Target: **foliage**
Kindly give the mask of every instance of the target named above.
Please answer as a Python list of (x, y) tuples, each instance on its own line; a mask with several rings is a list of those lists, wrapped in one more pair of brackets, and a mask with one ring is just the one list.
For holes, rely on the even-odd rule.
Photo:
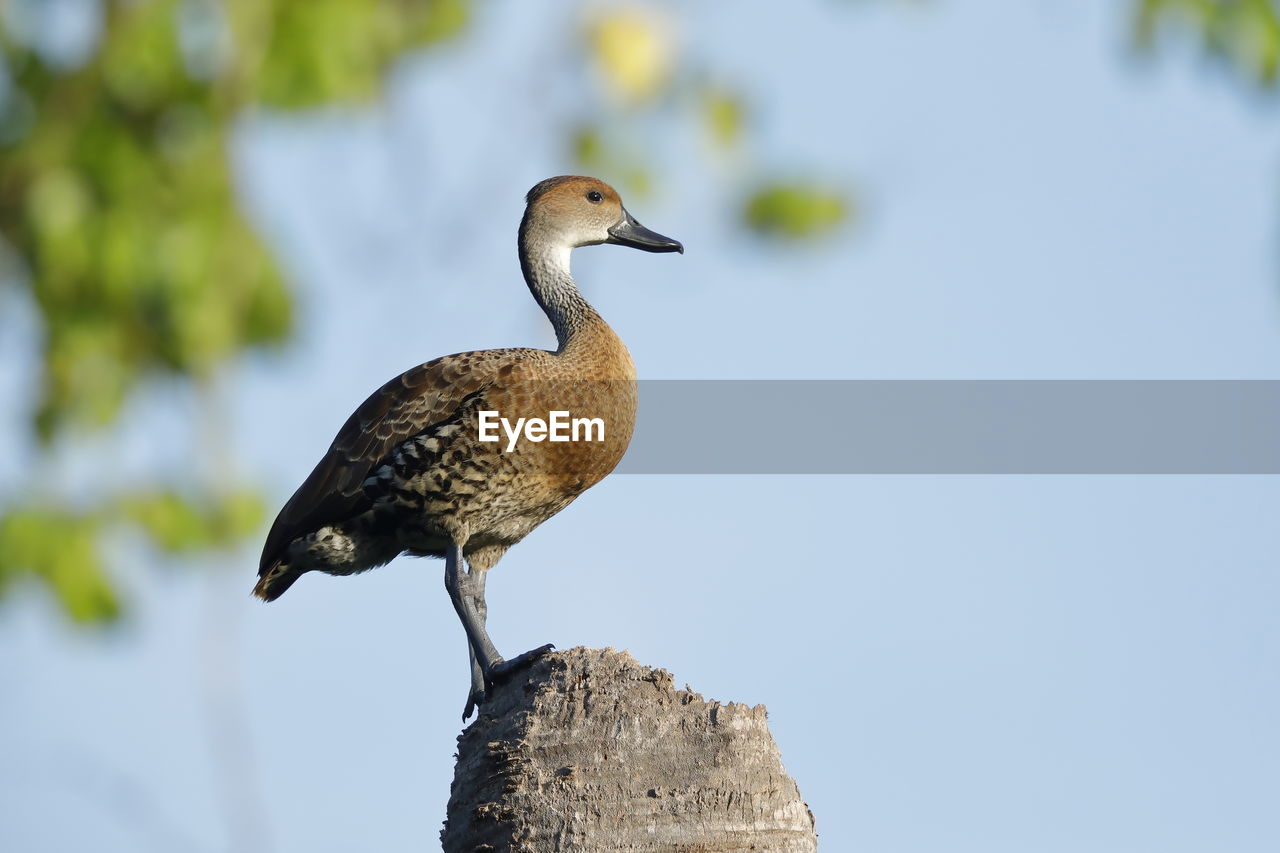
[(0, 521), (0, 594), (6, 592), (13, 582), (25, 574), (33, 574), (50, 586), (67, 614), (75, 621), (83, 623), (107, 621), (120, 616), (120, 602), (104, 571), (99, 554), (98, 539), (101, 526), (98, 517), (56, 508), (20, 508), (7, 512)]
[[(239, 211), (228, 157), (229, 137), (237, 117), (250, 105), (290, 109), (373, 98), (387, 66), (405, 51), (448, 39), (463, 30), (469, 8), (461, 0), (101, 0), (100, 32), (92, 54), (75, 64), (21, 33), (23, 21), (40, 12), (37, 3), (14, 4), (0, 20), (0, 45), (8, 81), (0, 108), (0, 234), (21, 267), (20, 283), (29, 288), (43, 325), (42, 391), (32, 424), (47, 449), (60, 434), (113, 424), (132, 390), (153, 376), (168, 375), (202, 386), (221, 366), (250, 348), (280, 344), (292, 325), (291, 296), (273, 260)], [(256, 530), (262, 519), (262, 502), (246, 490), (184, 484), (194, 495), (180, 498), (175, 485), (158, 484), (122, 495), (107, 493), (97, 505), (71, 512), (49, 497), (41, 506), (11, 506), (0, 515), (0, 593), (22, 573), (44, 579), (72, 618), (80, 622), (110, 621), (122, 610), (103, 567), (98, 544), (103, 532), (125, 523), (137, 524), (164, 552), (181, 553), (228, 545)], [(34, 474), (27, 493), (42, 493)]]
[(745, 203), (745, 217), (748, 224), (758, 232), (792, 239), (824, 234), (844, 220), (849, 214), (847, 204), (841, 195), (821, 186), (794, 182), (766, 184), (755, 191)]
[(110, 580), (100, 553), (100, 537), (105, 531), (129, 524), (146, 534), (153, 544), (170, 555), (183, 555), (225, 546), (257, 531), (263, 515), (263, 505), (258, 494), (247, 490), (228, 494), (187, 496), (175, 492), (151, 489), (125, 494), (97, 505), (94, 509), (82, 513), (62, 506), (27, 506), (11, 510), (0, 518), (0, 596), (21, 576), (41, 578), (52, 589), (67, 615), (76, 622), (85, 624), (111, 621), (122, 615), (122, 603)]
[(1198, 33), (1206, 50), (1215, 58), (1225, 62), (1260, 86), (1275, 87), (1280, 69), (1280, 15), (1272, 0), (1137, 0), (1135, 32), (1140, 46), (1150, 48), (1156, 40), (1162, 24), (1187, 27)]
[(652, 183), (645, 165), (647, 158), (634, 140), (644, 140), (649, 127), (695, 117), (710, 141), (709, 159), (717, 166), (729, 166), (745, 200), (737, 212), (738, 220), (756, 236), (785, 243), (809, 241), (829, 235), (846, 218), (852, 203), (839, 191), (772, 175), (752, 165), (750, 155), (750, 109), (745, 94), (697, 68), (680, 49), (677, 21), (644, 5), (619, 5), (591, 17), (584, 28), (583, 45), (600, 83), (599, 99), (586, 105), (586, 114), (600, 118), (582, 122), (571, 131), (570, 148), (581, 166), (620, 177), (631, 191), (643, 193)]
[[(400, 51), (451, 35), (465, 18), (458, 2), (382, 2), (378, 0), (286, 0), (189, 4), (177, 0), (115, 1), (106, 3), (100, 50), (79, 68), (67, 71), (50, 64), (37, 48), (6, 36), (3, 53), (16, 91), (7, 100), (28, 106), (7, 110), (3, 137), (14, 141), (0, 154), (0, 232), (20, 256), (45, 325), (45, 382), (37, 421), (40, 437), (49, 440), (67, 422), (102, 425), (114, 419), (125, 396), (151, 369), (201, 377), (246, 347), (281, 342), (290, 331), (290, 299), (278, 271), (236, 205), (227, 155), (232, 122), (250, 103), (291, 108), (374, 96), (379, 75)], [(203, 7), (204, 19), (181, 12)]]

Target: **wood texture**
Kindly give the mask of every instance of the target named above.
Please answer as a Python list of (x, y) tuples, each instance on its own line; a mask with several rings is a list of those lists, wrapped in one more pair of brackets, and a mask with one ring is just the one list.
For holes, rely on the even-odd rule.
[(578, 648), (545, 656), (501, 687), (459, 739), (458, 758), (442, 841), (446, 853), (489, 851), (548, 853), (555, 851), (775, 851), (786, 853), (817, 850), (814, 821), (794, 781), (787, 776), (767, 725), (765, 707), (709, 701), (688, 690), (675, 690), (670, 673), (640, 665), (625, 652)]

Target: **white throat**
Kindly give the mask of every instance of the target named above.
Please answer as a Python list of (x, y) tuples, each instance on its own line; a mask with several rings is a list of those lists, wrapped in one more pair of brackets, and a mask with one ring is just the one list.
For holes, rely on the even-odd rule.
[(570, 271), (572, 246), (555, 241), (538, 242), (536, 233), (529, 233), (522, 228), (520, 244), (520, 257), (522, 269), (531, 292), (550, 320), (556, 333), (559, 351), (563, 351), (577, 331), (585, 326), (591, 318), (597, 315), (579, 291)]

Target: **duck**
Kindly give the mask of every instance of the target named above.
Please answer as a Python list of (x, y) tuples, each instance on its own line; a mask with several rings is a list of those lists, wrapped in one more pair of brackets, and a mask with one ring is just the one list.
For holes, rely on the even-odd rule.
[(444, 584), (467, 639), (472, 682), (462, 717), (465, 722), (509, 676), (554, 648), (549, 643), (507, 660), (498, 652), (487, 631), (486, 577), (507, 550), (610, 473), (622, 458), (633, 433), (637, 405), (636, 368), (624, 343), (582, 294), (571, 273), (570, 258), (575, 248), (609, 243), (655, 253), (684, 252), (682, 243), (644, 227), (628, 212), (615, 188), (596, 178), (564, 174), (541, 181), (528, 191), (518, 234), (519, 263), (527, 287), (555, 330), (557, 349), (511, 348), (462, 352), (434, 359), (404, 372), (373, 392), (348, 418), (319, 462), (283, 507), (266, 535), (253, 594), (268, 603), (279, 598), (304, 574), (354, 575), (384, 565), (402, 554), (445, 560)]

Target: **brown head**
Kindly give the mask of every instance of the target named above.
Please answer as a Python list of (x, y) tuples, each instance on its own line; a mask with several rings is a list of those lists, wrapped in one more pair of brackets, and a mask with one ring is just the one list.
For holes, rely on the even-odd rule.
[(521, 229), (521, 241), (534, 241), (548, 248), (563, 250), (604, 243), (623, 245), (651, 252), (684, 252), (681, 243), (645, 228), (626, 210), (617, 192), (609, 185), (595, 178), (579, 176), (558, 176), (541, 181), (530, 190), (526, 197), (527, 207)]

